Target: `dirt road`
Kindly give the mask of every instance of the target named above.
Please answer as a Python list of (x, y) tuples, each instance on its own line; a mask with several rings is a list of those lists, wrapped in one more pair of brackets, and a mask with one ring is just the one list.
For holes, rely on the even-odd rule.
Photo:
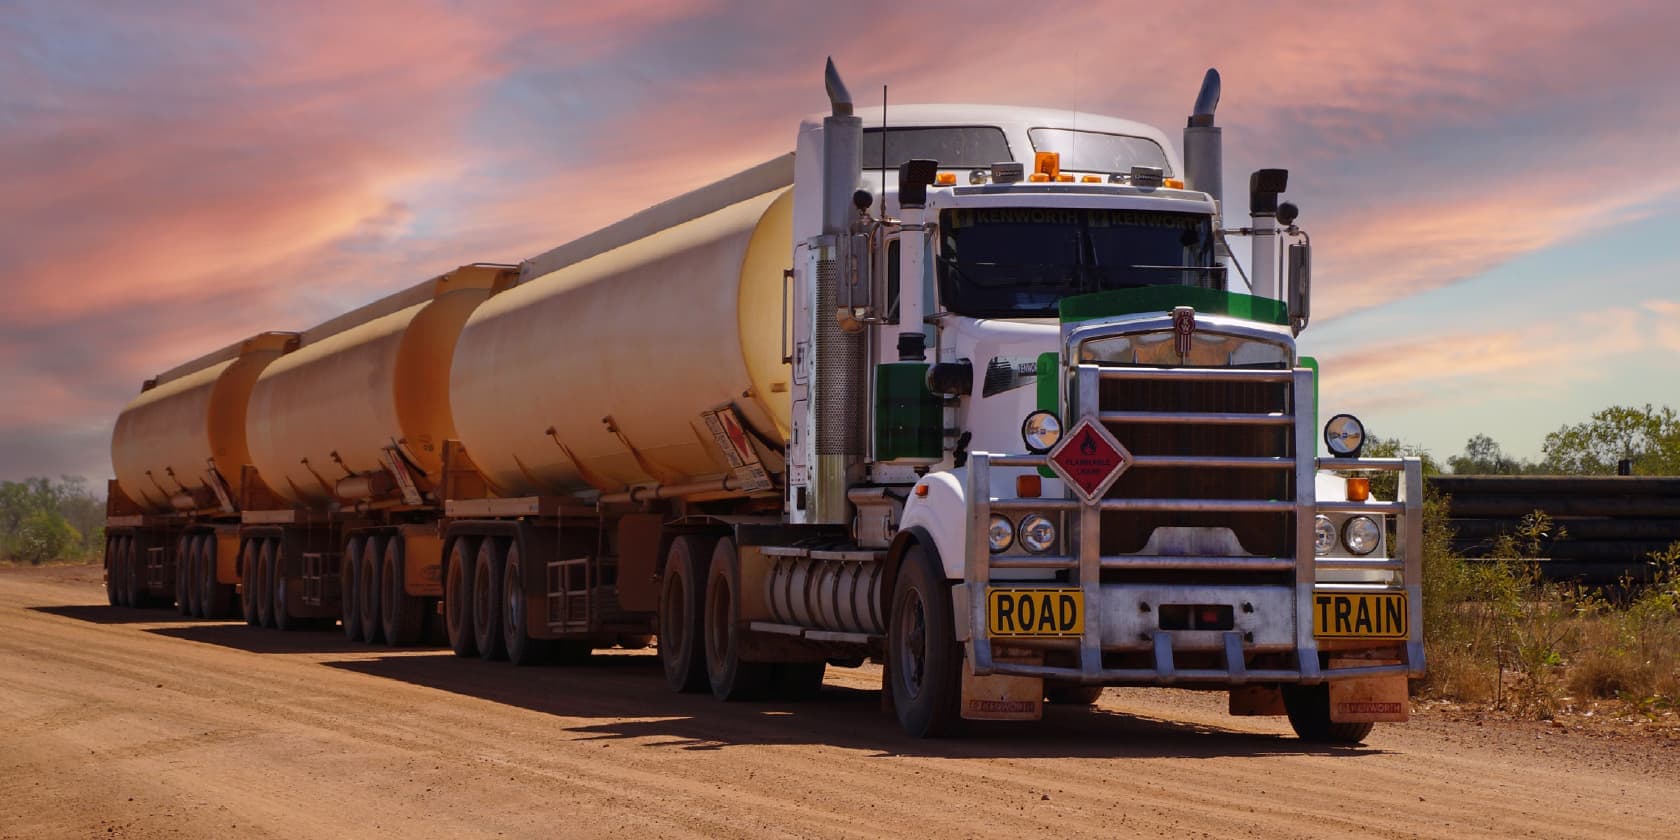
[(1095, 710), (1054, 708), (1042, 724), (988, 729), (960, 742), (924, 742), (905, 739), (879, 707), (877, 670), (832, 671), (820, 700), (799, 704), (720, 704), (707, 697), (670, 695), (651, 653), (606, 655), (586, 667), (529, 669), (459, 659), (438, 650), (394, 651), (351, 644), (328, 632), (279, 633), (230, 622), (183, 621), (170, 612), (107, 607), (95, 568), (0, 570), (0, 837), (338, 837), (1097, 836), (1403, 836), (1680, 837), (1680, 744), (1663, 740), (1588, 736), (1536, 724), (1484, 726), (1428, 719), (1378, 728), (1363, 748), (1325, 749), (1301, 744), (1280, 719), (1229, 719), (1220, 694), (1109, 690)]

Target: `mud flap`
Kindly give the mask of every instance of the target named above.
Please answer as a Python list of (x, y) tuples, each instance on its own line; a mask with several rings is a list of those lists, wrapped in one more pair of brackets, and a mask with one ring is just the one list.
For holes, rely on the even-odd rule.
[[(1329, 681), (1329, 713), (1333, 723), (1406, 722), (1409, 718), (1408, 680), (1404, 674)], [(1398, 660), (1383, 661), (1331, 659), (1329, 663), (1331, 668), (1381, 664), (1398, 664)]]
[[(960, 717), (970, 720), (1036, 721), (1042, 718), (1044, 696), (1044, 683), (1043, 678), (1001, 675), (978, 676), (972, 673), (972, 668), (965, 656), (962, 674)], [(1036, 653), (1004, 656), (1000, 653), (994, 656), (994, 661), (1041, 665), (1043, 661), (1042, 654)]]
[(1245, 685), (1231, 689), (1229, 693), (1229, 714), (1233, 716), (1281, 716), (1287, 714), (1281, 690), (1275, 686)]

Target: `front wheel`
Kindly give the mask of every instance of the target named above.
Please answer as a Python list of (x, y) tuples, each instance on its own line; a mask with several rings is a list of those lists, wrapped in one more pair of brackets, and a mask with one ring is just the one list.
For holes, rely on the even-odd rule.
[(1300, 738), (1307, 741), (1341, 744), (1359, 744), (1368, 736), (1375, 725), (1369, 722), (1357, 723), (1333, 722), (1330, 717), (1329, 687), (1326, 682), (1315, 685), (1284, 685), (1282, 690), (1285, 708), (1292, 727)]
[(1090, 706), (1095, 704), (1102, 694), (1104, 687), (1100, 685), (1089, 685), (1073, 683), (1047, 683), (1045, 687), (1045, 699), (1054, 704), (1061, 705), (1077, 705)]
[(962, 649), (955, 639), (950, 586), (934, 555), (918, 543), (907, 549), (894, 589), (888, 632), (888, 672), (893, 701), (902, 729), (913, 737), (937, 737), (955, 733), (961, 722), (959, 711), (961, 687)]

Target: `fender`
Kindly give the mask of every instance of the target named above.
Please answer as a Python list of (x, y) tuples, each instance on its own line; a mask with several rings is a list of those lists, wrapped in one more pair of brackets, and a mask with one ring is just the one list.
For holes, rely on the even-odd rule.
[[(964, 487), (966, 468), (930, 474), (922, 477), (906, 502), (899, 526), (901, 535), (914, 529), (922, 531), (936, 550), (947, 578), (954, 581), (962, 580), (966, 554), (968, 513)], [(893, 555), (895, 561), (902, 551), (900, 544), (895, 540)], [(923, 496), (922, 487), (928, 488)]]

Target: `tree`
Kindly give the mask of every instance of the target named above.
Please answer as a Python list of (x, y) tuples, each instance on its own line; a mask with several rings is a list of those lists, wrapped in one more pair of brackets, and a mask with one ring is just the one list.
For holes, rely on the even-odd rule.
[(1459, 475), (1514, 475), (1534, 471), (1534, 465), (1505, 455), (1497, 442), (1485, 434), (1477, 434), (1468, 440), (1463, 455), (1448, 457), (1448, 465), (1453, 473)]
[(0, 481), (0, 559), (26, 560), (33, 563), (85, 554), (100, 547), (103, 541), (103, 503), (87, 491), (85, 479), (65, 477), (58, 483), (38, 476), (20, 481)]
[(1646, 405), (1641, 408), (1626, 406), (1613, 406), (1594, 413), (1588, 422), (1562, 427), (1545, 438), (1543, 449), (1547, 466), (1559, 473), (1589, 475), (1616, 475), (1618, 460), (1631, 460), (1635, 475), (1680, 475), (1680, 418), (1672, 408)]
[(37, 510), (24, 518), (10, 540), (12, 556), (35, 565), (67, 556), (81, 544), (81, 536), (56, 511)]

